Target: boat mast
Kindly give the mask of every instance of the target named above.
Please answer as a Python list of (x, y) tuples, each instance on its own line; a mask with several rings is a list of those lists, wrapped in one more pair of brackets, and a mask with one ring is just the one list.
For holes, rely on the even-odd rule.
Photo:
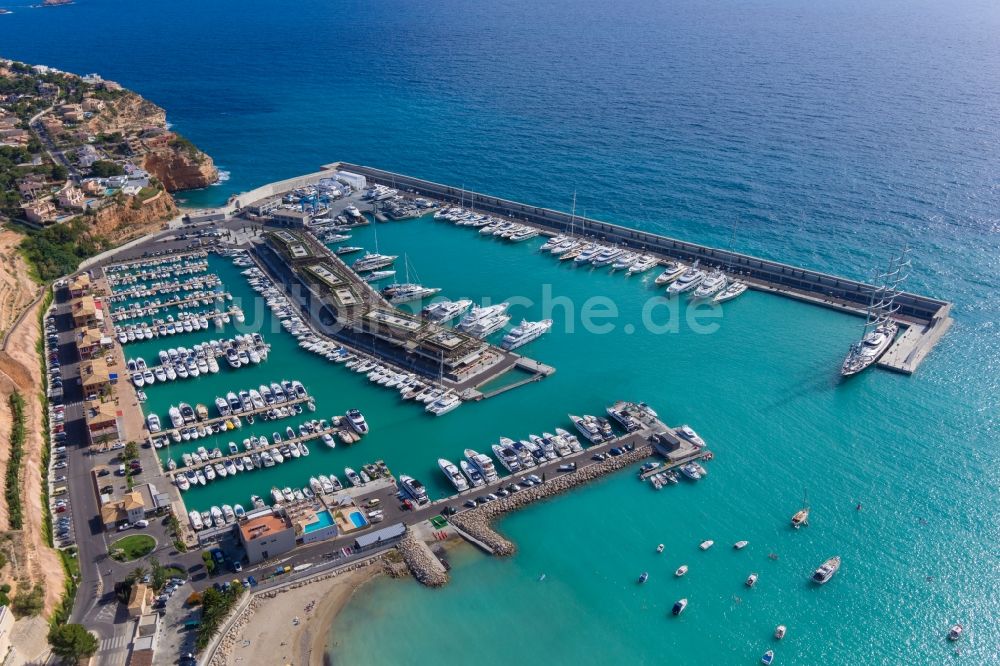
[(571, 215), (570, 228), (570, 235), (572, 236), (574, 231), (575, 223), (575, 216), (576, 198), (577, 194), (575, 190), (574, 191), (572, 201)]

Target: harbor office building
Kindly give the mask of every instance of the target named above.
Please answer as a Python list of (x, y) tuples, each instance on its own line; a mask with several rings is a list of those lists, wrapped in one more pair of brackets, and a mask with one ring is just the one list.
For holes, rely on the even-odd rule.
[(439, 325), (395, 308), (308, 233), (281, 230), (264, 234), (265, 245), (257, 253), (275, 272), (305, 309), (313, 313), (313, 322), (328, 336), (430, 377), (441, 377), (457, 381), (481, 364), (491, 349), (490, 345), (474, 337)]
[(239, 540), (245, 551), (249, 563), (254, 564), (293, 550), (296, 545), (296, 533), (292, 522), (283, 512), (272, 511), (267, 513), (250, 518), (239, 525)]

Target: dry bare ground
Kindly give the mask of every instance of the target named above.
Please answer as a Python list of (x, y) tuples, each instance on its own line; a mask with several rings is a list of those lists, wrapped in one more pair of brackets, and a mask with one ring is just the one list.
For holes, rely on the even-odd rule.
[[(0, 307), (0, 329), (4, 330), (5, 350), (0, 351), (0, 470), (0, 479), (5, 477), (9, 455), (10, 418), (9, 397), (15, 389), (23, 396), (25, 404), (25, 424), (26, 436), (19, 479), (23, 506), (23, 529), (7, 533), (10, 562), (0, 573), (0, 579), (12, 585), (14, 594), (18, 589), (29, 589), (36, 583), (41, 583), (45, 588), (44, 613), (46, 617), (57, 605), (63, 591), (63, 570), (57, 553), (46, 544), (43, 528), (43, 518), (47, 509), (42, 503), (42, 455), (44, 444), (42, 434), (45, 423), (40, 397), (42, 389), (39, 362), (36, 350), (40, 335), (38, 317), (41, 303), (35, 303), (15, 327), (7, 329), (28, 304), (40, 294), (40, 287), (30, 280), (27, 266), (15, 249), (20, 236), (8, 230), (0, 229), (0, 283), (4, 299)], [(0, 531), (9, 530), (9, 518), (6, 503), (0, 492)]]

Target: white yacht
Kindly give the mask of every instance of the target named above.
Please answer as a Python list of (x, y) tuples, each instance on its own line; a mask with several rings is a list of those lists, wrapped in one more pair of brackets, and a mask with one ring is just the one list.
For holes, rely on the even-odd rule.
[(431, 304), (422, 310), (422, 314), (431, 321), (438, 323), (446, 323), (465, 313), (472, 304), (472, 300), (462, 299), (457, 301), (443, 301)]
[(659, 263), (656, 257), (652, 255), (642, 255), (633, 263), (629, 267), (627, 271), (628, 275), (633, 275), (643, 273), (655, 267)]
[(453, 463), (443, 458), (439, 458), (438, 463), (439, 467), (459, 493), (469, 489), (469, 483), (459, 470)]
[(395, 305), (423, 299), (434, 295), (442, 290), (439, 288), (432, 288), (413, 283), (397, 284), (387, 286), (381, 290), (381, 294), (391, 303)]
[(695, 290), (692, 297), (696, 299), (705, 299), (713, 296), (725, 288), (727, 284), (727, 279), (724, 273), (720, 271), (713, 271), (704, 278)]
[(440, 416), (454, 410), (462, 404), (461, 399), (454, 393), (449, 392), (427, 405), (424, 410), (437, 416)]
[(671, 283), (684, 274), (688, 267), (678, 262), (673, 261), (669, 261), (664, 265), (664, 269), (661, 273), (655, 280), (655, 285), (662, 285)]
[(470, 448), (464, 449), (464, 454), (467, 461), (482, 474), (487, 483), (492, 483), (498, 480), (498, 475), (493, 462), (487, 455), (479, 453)]
[(520, 325), (511, 330), (502, 340), (500, 346), (507, 350), (512, 350), (531, 342), (542, 336), (550, 330), (553, 324), (552, 319), (546, 319), (541, 321), (529, 322), (523, 319)]
[(877, 362), (892, 344), (898, 331), (898, 324), (890, 320), (884, 320), (867, 332), (861, 340), (853, 345), (842, 366), (841, 372), (842, 376), (850, 376), (860, 372)]
[(706, 275), (704, 272), (696, 268), (691, 268), (687, 270), (671, 284), (667, 290), (667, 295), (675, 295), (688, 292), (696, 289), (701, 282), (705, 279)]
[(739, 281), (731, 281), (725, 288), (714, 296), (713, 301), (717, 303), (722, 303), (736, 298), (743, 294), (748, 288), (747, 283)]
[(422, 483), (416, 479), (407, 475), (401, 474), (399, 477), (400, 484), (405, 492), (418, 504), (427, 504), (429, 500), (426, 490)]
[(460, 463), (461, 470), (473, 487), (478, 487), (484, 485), (486, 482), (478, 468), (469, 463), (467, 460), (461, 460)]
[(516, 451), (512, 447), (499, 444), (493, 444), (492, 449), (500, 462), (509, 472), (514, 473), (521, 471), (520, 461)]
[(457, 328), (461, 330), (467, 331), (471, 328), (477, 326), (484, 320), (503, 315), (509, 306), (509, 303), (505, 302), (499, 304), (483, 307), (473, 306), (471, 311), (463, 317)]
[(375, 253), (366, 253), (364, 256), (354, 261), (351, 267), (355, 272), (361, 272), (374, 270), (383, 268), (393, 263), (399, 257), (395, 255), (386, 255)]

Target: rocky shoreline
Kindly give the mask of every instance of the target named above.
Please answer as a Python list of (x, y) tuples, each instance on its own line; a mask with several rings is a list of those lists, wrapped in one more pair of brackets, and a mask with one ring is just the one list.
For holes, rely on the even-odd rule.
[(465, 533), (486, 545), (496, 556), (511, 556), (516, 550), (516, 545), (493, 529), (492, 524), (501, 515), (555, 495), (565, 492), (599, 477), (624, 468), (649, 457), (652, 453), (652, 446), (644, 445), (617, 457), (612, 457), (574, 472), (566, 474), (520, 492), (460, 513), (450, 517), (449, 521)]

